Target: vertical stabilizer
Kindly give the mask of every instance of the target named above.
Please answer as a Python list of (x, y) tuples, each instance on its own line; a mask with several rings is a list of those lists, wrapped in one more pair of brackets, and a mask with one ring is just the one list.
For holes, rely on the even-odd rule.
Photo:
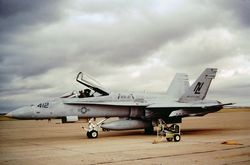
[(188, 75), (183, 73), (177, 73), (171, 83), (167, 91), (167, 95), (174, 98), (178, 99), (179, 98), (186, 92), (187, 92), (187, 91), (189, 87), (189, 82)]
[(185, 94), (180, 97), (179, 102), (186, 102), (202, 100), (205, 98), (209, 88), (211, 81), (215, 78), (217, 70), (216, 68), (206, 68), (199, 77), (192, 85)]

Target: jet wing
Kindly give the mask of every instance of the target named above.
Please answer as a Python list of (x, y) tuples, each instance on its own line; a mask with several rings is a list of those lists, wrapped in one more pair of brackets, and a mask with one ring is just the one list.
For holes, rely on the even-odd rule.
[(84, 74), (81, 72), (79, 72), (76, 78), (76, 81), (91, 89), (100, 94), (104, 96), (108, 95), (110, 94), (106, 91), (104, 89), (100, 84), (99, 82), (98, 82), (90, 76), (86, 74)]

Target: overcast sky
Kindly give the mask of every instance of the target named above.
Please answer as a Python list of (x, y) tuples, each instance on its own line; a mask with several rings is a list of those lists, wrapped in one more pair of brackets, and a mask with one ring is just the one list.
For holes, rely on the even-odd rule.
[(0, 111), (9, 111), (15, 108), (49, 98), (57, 97), (65, 93), (82, 87), (75, 80), (77, 73), (83, 71), (93, 76), (107, 88), (113, 91), (132, 91), (165, 92), (176, 72), (187, 72), (192, 83), (206, 67), (217, 67), (219, 70), (216, 78), (212, 84), (207, 98), (228, 102), (237, 102), (250, 105), (250, 0), (189, 0), (137, 0), (133, 1), (123, 0), (42, 0), (0, 0)]

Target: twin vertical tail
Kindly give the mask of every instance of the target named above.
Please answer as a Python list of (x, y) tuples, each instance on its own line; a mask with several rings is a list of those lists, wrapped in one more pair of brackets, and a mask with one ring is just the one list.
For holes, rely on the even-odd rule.
[(179, 99), (186, 91), (187, 93), (187, 91), (190, 86), (189, 87), (189, 82), (188, 75), (183, 73), (176, 73), (176, 74), (169, 87), (167, 91), (167, 95), (170, 96), (175, 99)]
[(205, 98), (211, 83), (212, 79), (214, 79), (216, 75), (217, 69), (215, 68), (206, 68), (199, 77), (192, 85), (187, 91), (186, 93), (185, 93), (180, 97), (179, 102), (186, 102), (202, 100)]

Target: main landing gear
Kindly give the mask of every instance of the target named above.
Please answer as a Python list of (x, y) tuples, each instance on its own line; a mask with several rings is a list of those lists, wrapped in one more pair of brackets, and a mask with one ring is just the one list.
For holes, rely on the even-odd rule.
[(109, 118), (105, 118), (99, 122), (95, 124), (94, 123), (93, 121), (96, 119), (92, 118), (91, 118), (88, 123), (88, 128), (84, 128), (83, 126), (83, 129), (87, 131), (87, 137), (90, 138), (97, 138), (98, 136), (98, 130), (103, 123), (103, 122), (107, 120)]

